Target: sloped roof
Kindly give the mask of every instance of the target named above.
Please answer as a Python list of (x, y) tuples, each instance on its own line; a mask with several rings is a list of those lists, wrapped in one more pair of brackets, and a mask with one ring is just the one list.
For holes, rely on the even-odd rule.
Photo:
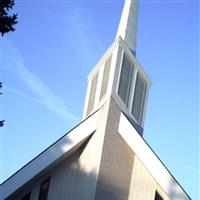
[(98, 115), (98, 111), (97, 111), (83, 121), (70, 131), (63, 136), (63, 137), (58, 140), (32, 160), (0, 185), (0, 199), (5, 199), (22, 186), (29, 181), (34, 177), (51, 165), (55, 162), (56, 162), (63, 157), (63, 156), (68, 157), (74, 152), (93, 134), (96, 129), (97, 119)]
[[(23, 167), (12, 176), (0, 185), (0, 199), (5, 199), (21, 187), (26, 183), (46, 169), (54, 163), (60, 160), (65, 156), (65, 158), (69, 157), (72, 154), (96, 131), (98, 116), (98, 110), (95, 112), (82, 122), (49, 147), (40, 154), (35, 158)], [(178, 194), (181, 200), (192, 200), (157, 156), (151, 148), (146, 142), (138, 133), (123, 113), (121, 113), (119, 125), (118, 132), (130, 147), (139, 159), (165, 192), (169, 196), (170, 200), (175, 200), (174, 195), (173, 197), (174, 192)]]
[(185, 200), (191, 200), (191, 199), (178, 182), (169, 171), (161, 161), (155, 153), (148, 144), (138, 133), (123, 113), (121, 113), (119, 126), (118, 128), (118, 132), (130, 147), (139, 159), (150, 173), (153, 177), (159, 184), (161, 187), (166, 193), (170, 199), (171, 200), (178, 200), (176, 199), (178, 198), (174, 196), (174, 194), (178, 194), (179, 198), (178, 199)]

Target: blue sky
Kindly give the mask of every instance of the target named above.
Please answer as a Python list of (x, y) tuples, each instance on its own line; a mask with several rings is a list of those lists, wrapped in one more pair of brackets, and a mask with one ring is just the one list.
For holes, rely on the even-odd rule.
[[(73, 127), (73, 126), (81, 121), (87, 82), (85, 78), (113, 41), (116, 33), (124, 1), (32, 1), (18, 0), (13, 10), (17, 13), (19, 22), (16, 26), (16, 31), (1, 38), (1, 46), (0, 50), (1, 60), (1, 77), (4, 84), (3, 90), (5, 94), (1, 95), (2, 107), (2, 119), (6, 120), (5, 126), (1, 130), (1, 181), (6, 179), (30, 160)], [(194, 200), (198, 200), (199, 158), (198, 111), (198, 63), (199, 49), (198, 31), (199, 5), (198, 1), (141, 1), (139, 9), (138, 37), (137, 48), (137, 58), (153, 82), (150, 92), (144, 131), (144, 137), (176, 178)]]

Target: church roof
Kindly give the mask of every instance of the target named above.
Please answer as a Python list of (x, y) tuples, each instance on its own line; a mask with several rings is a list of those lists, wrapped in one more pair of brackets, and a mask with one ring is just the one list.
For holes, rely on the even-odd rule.
[(72, 154), (94, 133), (97, 126), (96, 123), (97, 125), (98, 110), (95, 112), (75, 127), (54, 143), (32, 160), (14, 174), (0, 185), (0, 195), (1, 193), (0, 199), (4, 199), (6, 198), (21, 187), (26, 183), (46, 169), (54, 163), (58, 161), (68, 157)]
[(120, 120), (118, 128), (118, 132), (126, 142), (136, 155), (138, 158), (156, 181), (166, 193), (169, 198), (173, 200), (173, 199), (177, 199), (177, 194), (179, 199), (183, 200), (187, 200), (191, 199), (189, 196), (170, 172), (155, 153), (151, 147), (149, 145), (144, 139), (144, 138), (140, 136), (136, 130), (126, 116), (122, 113), (121, 112)]
[[(79, 124), (41, 153), (4, 182), (1, 184), (0, 189), (1, 199), (7, 198), (9, 196), (14, 192), (23, 186), (23, 185), (55, 163), (56, 163), (63, 159), (68, 157), (78, 150), (83, 143), (95, 132), (97, 126), (98, 114), (98, 110)], [(120, 121), (118, 128), (118, 132), (125, 141), (150, 173), (163, 189), (171, 199), (175, 199), (173, 197), (174, 192), (179, 195), (180, 199), (187, 200), (191, 199), (180, 185), (165, 166), (146, 142), (138, 133), (123, 113), (121, 113)], [(174, 186), (169, 188), (169, 183)]]

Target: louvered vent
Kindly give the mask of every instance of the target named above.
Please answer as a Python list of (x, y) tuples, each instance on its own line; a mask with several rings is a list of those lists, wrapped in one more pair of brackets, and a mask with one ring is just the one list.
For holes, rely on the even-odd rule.
[(121, 70), (119, 85), (118, 90), (118, 94), (124, 103), (125, 104), (127, 104), (128, 101), (129, 91), (130, 86), (131, 82), (132, 70), (133, 66), (125, 54), (124, 54)]
[(87, 112), (87, 116), (91, 113), (94, 107), (94, 104), (96, 92), (98, 77), (98, 72), (93, 78), (91, 83), (90, 94), (88, 103)]
[(110, 71), (111, 62), (112, 58), (112, 54), (105, 63), (103, 76), (102, 83), (101, 91), (100, 96), (100, 101), (105, 94), (106, 94), (107, 90), (108, 82)]
[(142, 123), (141, 122), (143, 111), (144, 103), (145, 99), (146, 87), (146, 83), (142, 77), (138, 72), (137, 75), (135, 89), (134, 96), (132, 106), (132, 110), (131, 112), (134, 117), (138, 123)]

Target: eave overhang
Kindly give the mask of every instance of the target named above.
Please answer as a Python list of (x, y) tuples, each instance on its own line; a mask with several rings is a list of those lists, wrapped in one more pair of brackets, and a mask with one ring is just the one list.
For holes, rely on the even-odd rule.
[(138, 133), (123, 113), (121, 113), (119, 125), (118, 130), (118, 132), (129, 146), (135, 154), (152, 176), (165, 192), (169, 198), (171, 200), (176, 200), (178, 199), (174, 196), (174, 192), (179, 195), (180, 199), (183, 200), (191, 200), (191, 199), (178, 182), (169, 171), (152, 149), (147, 143)]
[(65, 156), (65, 158), (69, 157), (71, 154), (78, 150), (83, 143), (93, 134), (97, 127), (98, 111), (97, 111), (91, 115), (86, 119), (66, 134), (32, 160), (0, 185), (0, 199), (4, 199), (8, 197), (13, 193), (20, 188), (26, 183), (35, 177), (39, 174), (44, 171), (50, 166), (56, 162), (57, 162)]

